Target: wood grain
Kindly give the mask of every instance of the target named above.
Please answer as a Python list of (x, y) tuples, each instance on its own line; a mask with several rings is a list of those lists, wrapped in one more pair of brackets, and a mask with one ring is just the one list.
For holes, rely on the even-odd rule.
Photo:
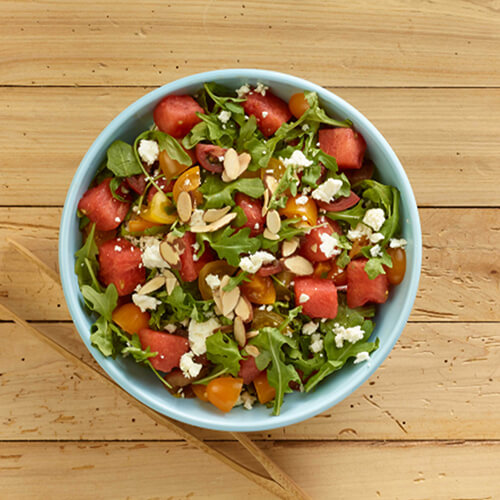
[[(24, 500), (35, 498), (59, 498), (62, 492), (71, 491), (71, 498), (75, 500), (92, 498), (98, 490), (100, 499), (128, 498), (133, 499), (184, 499), (191, 498), (228, 499), (241, 498), (261, 500), (263, 495), (248, 482), (208, 461), (195, 450), (179, 443), (104, 443), (100, 442), (36, 443), (4, 443), (0, 457), (0, 476), (3, 497)], [(293, 475), (301, 486), (317, 500), (332, 499), (346, 500), (428, 498), (435, 500), (464, 499), (494, 499), (500, 494), (497, 471), (500, 460), (500, 443), (451, 442), (437, 443), (384, 443), (380, 442), (350, 443), (313, 442), (268, 443), (264, 448), (267, 453)], [(233, 443), (220, 443), (221, 450), (239, 458), (245, 453)]]
[[(336, 407), (303, 423), (272, 431), (252, 434), (252, 438), (264, 439), (371, 440), (480, 439), (499, 439), (500, 427), (496, 410), (500, 393), (500, 381), (496, 375), (496, 367), (500, 365), (500, 331), (497, 324), (477, 323), (435, 324), (408, 324), (389, 357), (371, 378), (364, 385)], [(0, 352), (0, 440), (174, 440), (178, 437), (155, 423), (118, 397), (85, 371), (78, 369), (18, 327), (10, 323), (0, 323), (0, 338), (4, 347)], [(36, 324), (40, 329), (87, 361), (92, 359), (70, 323)], [(221, 439), (221, 433), (199, 430), (200, 436), (209, 439)]]
[[(498, 177), (500, 170), (498, 159), (500, 124), (498, 114), (491, 111), (500, 108), (500, 89), (369, 89), (330, 88), (336, 93), (350, 102), (364, 113), (379, 129), (396, 151), (409, 175), (419, 206), (498, 206), (500, 202), (500, 185), (490, 179)], [(0, 121), (7, 124), (0, 138), (0, 161), (2, 172), (0, 183), (0, 205), (62, 205), (71, 180), (78, 165), (85, 153), (99, 133), (120, 111), (151, 89), (147, 88), (122, 89), (114, 88), (91, 89), (87, 88), (0, 88)]]
[(133, 2), (107, 0), (98, 2), (44, 1), (35, 2), (3, 0), (0, 4), (3, 19), (0, 40), (3, 61), (0, 67), (0, 83), (14, 85), (160, 85), (175, 78), (202, 71), (231, 67), (257, 67), (293, 73), (323, 85), (368, 86), (494, 86), (499, 84), (498, 50), (500, 27), (498, 5), (492, 1), (479, 2), (449, 0), (432, 3), (419, 0), (410, 3), (402, 1), (371, 2), (367, 0), (332, 2), (313, 0), (302, 2), (252, 0), (244, 2), (190, 0)]
[[(410, 319), (415, 321), (500, 321), (500, 311), (497, 306), (500, 277), (500, 261), (496, 257), (500, 243), (500, 228), (498, 211), (493, 209), (420, 209), (424, 249), (422, 274), (416, 302)], [(57, 255), (57, 235), (60, 216), (60, 208), (0, 208), (0, 295), (12, 309), (30, 320), (70, 320), (61, 291), (47, 278), (8, 245), (6, 237), (16, 238), (47, 264), (56, 269)]]

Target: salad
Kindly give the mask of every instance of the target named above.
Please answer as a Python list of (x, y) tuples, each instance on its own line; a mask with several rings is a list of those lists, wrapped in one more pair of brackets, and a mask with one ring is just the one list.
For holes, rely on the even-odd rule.
[(371, 342), (376, 304), (385, 303), (392, 287), (403, 280), (406, 265), (405, 240), (399, 237), (399, 190), (372, 179), (377, 167), (365, 156), (366, 142), (348, 119), (340, 121), (327, 115), (315, 92), (298, 92), (286, 103), (262, 83), (233, 90), (209, 82), (194, 95), (167, 95), (154, 109), (154, 125), (129, 144), (119, 140), (112, 143), (90, 186), (79, 202), (78, 213), (84, 244), (77, 252), (75, 269), (85, 305), (95, 316), (90, 337), (93, 345), (105, 356), (126, 356), (150, 369), (174, 396), (196, 397), (226, 412), (239, 405), (250, 410), (257, 401), (279, 414), (286, 394), (295, 391), (308, 392), (348, 363), (369, 363), (371, 353), (378, 348), (378, 339)]

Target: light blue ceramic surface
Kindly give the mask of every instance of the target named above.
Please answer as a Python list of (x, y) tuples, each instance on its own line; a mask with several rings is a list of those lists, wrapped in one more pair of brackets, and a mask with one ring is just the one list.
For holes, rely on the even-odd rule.
[[(369, 377), (385, 359), (399, 337), (407, 321), (416, 295), (421, 267), (421, 230), (415, 198), (405, 172), (393, 150), (374, 126), (358, 111), (339, 97), (319, 86), (299, 78), (271, 71), (248, 69), (227, 69), (193, 75), (170, 83), (147, 94), (131, 105), (113, 120), (99, 135), (86, 154), (76, 172), (68, 192), (61, 221), (59, 245), (59, 266), (65, 297), (73, 320), (83, 341), (96, 360), (112, 379), (140, 401), (157, 411), (182, 422), (205, 428), (230, 431), (261, 431), (297, 423), (320, 413), (335, 405), (349, 395)], [(393, 289), (388, 302), (380, 307), (376, 319), (377, 326), (371, 338), (380, 337), (380, 347), (368, 362), (355, 365), (348, 363), (346, 367), (320, 384), (314, 392), (286, 394), (280, 417), (274, 417), (268, 408), (257, 405), (252, 411), (236, 408), (224, 415), (211, 405), (195, 399), (179, 399), (172, 397), (150, 371), (130, 360), (105, 358), (89, 342), (90, 328), (93, 320), (84, 309), (74, 269), (74, 254), (81, 245), (81, 240), (76, 213), (78, 201), (89, 185), (110, 144), (117, 139), (131, 142), (141, 132), (152, 124), (152, 112), (156, 104), (167, 94), (192, 94), (206, 82), (215, 81), (230, 88), (237, 88), (246, 83), (255, 84), (259, 81), (269, 85), (274, 93), (286, 100), (295, 92), (303, 90), (317, 91), (322, 103), (330, 114), (341, 119), (349, 118), (366, 139), (369, 155), (376, 165), (382, 182), (394, 185), (400, 190), (402, 235), (407, 241), (407, 270), (403, 283)]]

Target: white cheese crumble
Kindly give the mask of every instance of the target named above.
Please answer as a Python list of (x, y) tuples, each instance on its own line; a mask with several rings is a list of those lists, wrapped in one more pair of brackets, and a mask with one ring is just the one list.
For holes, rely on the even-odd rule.
[(392, 248), (403, 248), (407, 245), (407, 241), (403, 238), (400, 239), (392, 238), (389, 241), (389, 247)]
[(230, 120), (231, 116), (231, 112), (226, 110), (222, 110), (217, 116), (217, 117), (221, 123), (225, 124)]
[(168, 263), (163, 259), (160, 253), (159, 246), (160, 248), (160, 241), (154, 237), (149, 236), (145, 236), (140, 238), (139, 243), (143, 250), (142, 257), (142, 261), (145, 267), (149, 269), (157, 268), (159, 269), (166, 268), (170, 267)]
[(314, 162), (306, 158), (303, 152), (299, 150), (295, 150), (292, 154), (290, 158), (280, 159), (286, 168), (291, 165), (295, 165), (301, 167), (310, 167)]
[(158, 159), (159, 153), (159, 147), (157, 141), (142, 139), (139, 144), (138, 150), (137, 150), (140, 157), (142, 161), (144, 161), (147, 165), (151, 165)]
[(302, 130), (305, 131), (309, 130), (310, 127), (307, 123), (302, 125)]
[(365, 332), (361, 328), (358, 324), (358, 326), (350, 327), (346, 328), (336, 323), (333, 328), (333, 332), (335, 335), (335, 343), (337, 348), (342, 348), (345, 340), (353, 344), (357, 342), (363, 338)]
[(342, 187), (343, 182), (339, 179), (334, 179), (330, 178), (316, 188), (312, 193), (312, 197), (317, 200), (324, 201), (322, 202), (328, 203), (334, 200), (335, 196)]
[(371, 243), (375, 244), (383, 240), (384, 239), (384, 235), (380, 233), (376, 232), (376, 233), (371, 234), (369, 238)]
[(341, 249), (337, 248), (338, 240), (335, 234), (331, 235), (325, 233), (320, 234), (320, 238), (322, 242), (319, 247), (320, 249), (326, 257), (330, 258), (335, 255), (339, 255), (342, 251)]
[(367, 361), (370, 359), (370, 356), (368, 352), (364, 351), (363, 352), (359, 352), (356, 356), (355, 360), (353, 362), (354, 364), (358, 364), (362, 362)]
[(375, 244), (370, 250), (370, 254), (372, 257), (376, 257), (380, 255), (381, 255), (381, 247), (379, 244)]
[(200, 209), (194, 209), (191, 215), (190, 222), (191, 227), (192, 226), (205, 226), (206, 224), (204, 220), (203, 219), (204, 211)]
[(207, 321), (199, 323), (193, 319), (190, 321), (188, 329), (188, 334), (190, 346), (194, 354), (199, 355), (206, 353), (206, 339), (213, 334), (214, 330), (220, 326), (219, 320), (212, 318)]
[(208, 286), (213, 290), (215, 290), (219, 288), (221, 283), (220, 279), (218, 275), (210, 274), (208, 274), (205, 278), (205, 280)]
[(310, 351), (314, 353), (318, 353), (322, 351), (323, 349), (323, 339), (322, 339), (320, 334), (318, 333), (314, 333), (311, 337), (311, 343), (309, 346)]
[(167, 332), (172, 333), (173, 333), (177, 330), (177, 326), (174, 324), (167, 324), (164, 328)]
[(354, 241), (360, 239), (364, 237), (370, 238), (372, 234), (372, 230), (367, 226), (360, 222), (360, 224), (359, 222), (355, 228), (356, 229), (350, 229), (347, 234), (347, 238), (352, 241)]
[(363, 223), (371, 228), (376, 231), (379, 231), (385, 221), (385, 217), (384, 212), (381, 208), (374, 208), (367, 210), (363, 218)]
[[(243, 98), (250, 92), (250, 88), (248, 84), (245, 84), (236, 90), (236, 91), (238, 98)], [(245, 118), (248, 119), (248, 117)]]
[(256, 399), (255, 397), (251, 395), (248, 391), (244, 391), (241, 395), (241, 399), (243, 406), (246, 410), (252, 410), (253, 408), (253, 404), (255, 403)]
[(117, 218), (116, 216), (114, 220), (116, 223), (120, 223), (121, 222), (121, 218), (117, 216)]
[(193, 358), (194, 354), (192, 351), (185, 353), (181, 356), (179, 366), (183, 374), (188, 378), (194, 378), (198, 376), (201, 370), (203, 365), (199, 363), (194, 362)]
[(304, 293), (302, 293), (299, 297), (299, 303), (302, 304), (303, 304), (309, 301), (310, 300), (310, 296)]
[(267, 111), (263, 111), (261, 115), (262, 115), (262, 118), (266, 118), (268, 116), (268, 112)]
[(259, 230), (260, 226), (260, 225), (259, 223), (255, 223), (254, 228), (254, 230)]
[(155, 310), (158, 305), (162, 302), (154, 297), (146, 295), (140, 295), (135, 292), (132, 296), (132, 300), (135, 305), (139, 307), (142, 312), (144, 312), (147, 310)]
[(263, 265), (268, 264), (274, 261), (275, 257), (271, 253), (264, 251), (258, 251), (251, 255), (241, 258), (239, 266), (242, 270), (254, 275)]
[(316, 332), (319, 326), (319, 324), (313, 321), (311, 321), (303, 325), (302, 332), (303, 334), (307, 335), (311, 335), (315, 332)]
[(266, 94), (266, 91), (270, 88), (261, 82), (258, 82), (257, 85), (254, 90), (255, 92), (260, 94), (263, 96), (267, 95)]
[(303, 195), (302, 195), (297, 198), (296, 197), (295, 203), (298, 205), (305, 205), (308, 201), (309, 198), (307, 196)]
[(124, 249), (119, 245), (115, 245), (114, 248), (115, 251), (120, 252)]

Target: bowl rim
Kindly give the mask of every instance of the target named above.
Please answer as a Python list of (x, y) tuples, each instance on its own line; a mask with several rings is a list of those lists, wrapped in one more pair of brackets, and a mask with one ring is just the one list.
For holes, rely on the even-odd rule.
[[(148, 407), (175, 420), (203, 428), (224, 431), (263, 431), (282, 427), (304, 421), (334, 406), (351, 394), (372, 375), (389, 354), (402, 332), (410, 314), (417, 293), (421, 269), (422, 247), (420, 221), (416, 201), (406, 173), (394, 151), (379, 131), (361, 112), (332, 92), (307, 80), (281, 72), (259, 69), (246, 68), (242, 69), (223, 69), (193, 74), (170, 82), (142, 96), (117, 115), (101, 132), (90, 147), (77, 168), (67, 193), (61, 218), (58, 247), (60, 276), (67, 305), (74, 324), (81, 338), (94, 358), (115, 383)], [(129, 381), (117, 363), (112, 359), (99, 356), (87, 337), (86, 318), (80, 306), (80, 291), (74, 276), (74, 258), (65, 246), (78, 201), (77, 191), (87, 170), (92, 167), (95, 154), (104, 146), (109, 146), (111, 137), (118, 132), (123, 123), (133, 119), (142, 108), (167, 95), (177, 92), (185, 87), (229, 77), (266, 82), (270, 80), (276, 83), (317, 92), (320, 99), (344, 109), (351, 120), (369, 131), (371, 136), (383, 151), (387, 161), (393, 165), (399, 175), (401, 198), (405, 197), (409, 210), (408, 218), (413, 230), (413, 258), (409, 268), (410, 273), (409, 282), (400, 315), (392, 328), (390, 337), (384, 341), (376, 352), (377, 356), (364, 369), (356, 370), (349, 379), (349, 383), (332, 393), (330, 397), (322, 398), (314, 404), (305, 403), (299, 414), (284, 412), (278, 416), (272, 416), (270, 412), (268, 418), (255, 422), (244, 420), (240, 422), (218, 420), (207, 422), (197, 414), (179, 411), (175, 408), (160, 406), (154, 398)]]

